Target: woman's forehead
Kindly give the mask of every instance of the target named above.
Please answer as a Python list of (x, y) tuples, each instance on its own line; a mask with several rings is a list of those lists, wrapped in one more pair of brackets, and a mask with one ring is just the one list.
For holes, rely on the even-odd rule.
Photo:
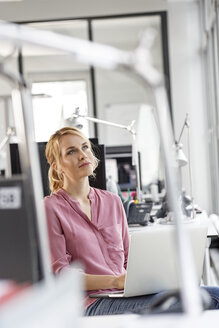
[(63, 148), (73, 146), (73, 147), (75, 146), (76, 147), (88, 141), (85, 137), (79, 135), (75, 135), (67, 134), (69, 135), (65, 135), (60, 138), (60, 147)]

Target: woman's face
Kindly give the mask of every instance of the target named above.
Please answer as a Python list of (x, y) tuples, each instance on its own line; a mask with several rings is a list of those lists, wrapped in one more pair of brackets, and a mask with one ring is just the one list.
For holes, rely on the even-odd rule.
[(90, 175), (93, 173), (94, 165), (94, 157), (90, 148), (89, 144), (87, 140), (81, 136), (68, 134), (70, 135), (65, 135), (61, 137), (59, 142), (60, 146), (61, 153), (60, 160), (60, 169), (66, 179), (73, 181), (77, 181), (82, 178)]

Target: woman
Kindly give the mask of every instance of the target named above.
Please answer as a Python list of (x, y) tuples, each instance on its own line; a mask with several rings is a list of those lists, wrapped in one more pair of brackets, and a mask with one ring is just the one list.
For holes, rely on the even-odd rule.
[[(45, 198), (45, 204), (47, 216), (53, 271), (57, 273), (67, 269), (72, 261), (79, 260), (84, 265), (84, 281), (87, 294), (85, 302), (85, 315), (118, 314), (133, 311), (137, 312), (146, 309), (158, 298), (160, 294), (120, 299), (101, 299), (89, 298), (89, 294), (104, 291), (123, 289), (125, 280), (129, 243), (129, 236), (126, 216), (119, 197), (109, 192), (90, 187), (88, 177), (92, 175), (98, 163), (92, 151), (90, 142), (78, 129), (71, 127), (65, 127), (53, 134), (47, 144), (46, 151), (46, 157), (50, 166), (49, 176), (51, 195)], [(218, 306), (219, 293), (215, 288), (209, 291), (215, 296), (210, 307), (214, 308)]]

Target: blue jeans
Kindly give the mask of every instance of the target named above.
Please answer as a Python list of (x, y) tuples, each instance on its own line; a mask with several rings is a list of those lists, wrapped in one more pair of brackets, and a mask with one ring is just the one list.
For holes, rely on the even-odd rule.
[[(160, 298), (168, 294), (168, 292), (161, 292), (156, 294), (151, 295), (141, 296), (126, 298), (99, 298), (92, 304), (87, 308), (84, 315), (86, 316), (105, 315), (119, 314), (130, 313), (145, 313), (148, 309), (148, 314), (150, 311), (151, 305), (156, 303)], [(200, 287), (209, 293), (210, 299), (209, 309), (219, 309), (219, 287)], [(174, 302), (176, 303), (171, 304), (166, 312), (173, 312), (178, 310), (180, 306), (179, 300)]]

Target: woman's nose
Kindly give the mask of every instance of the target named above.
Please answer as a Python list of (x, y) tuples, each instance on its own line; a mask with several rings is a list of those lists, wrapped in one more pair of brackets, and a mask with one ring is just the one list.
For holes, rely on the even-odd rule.
[(79, 153), (79, 158), (81, 159), (86, 158), (86, 154), (82, 149)]

